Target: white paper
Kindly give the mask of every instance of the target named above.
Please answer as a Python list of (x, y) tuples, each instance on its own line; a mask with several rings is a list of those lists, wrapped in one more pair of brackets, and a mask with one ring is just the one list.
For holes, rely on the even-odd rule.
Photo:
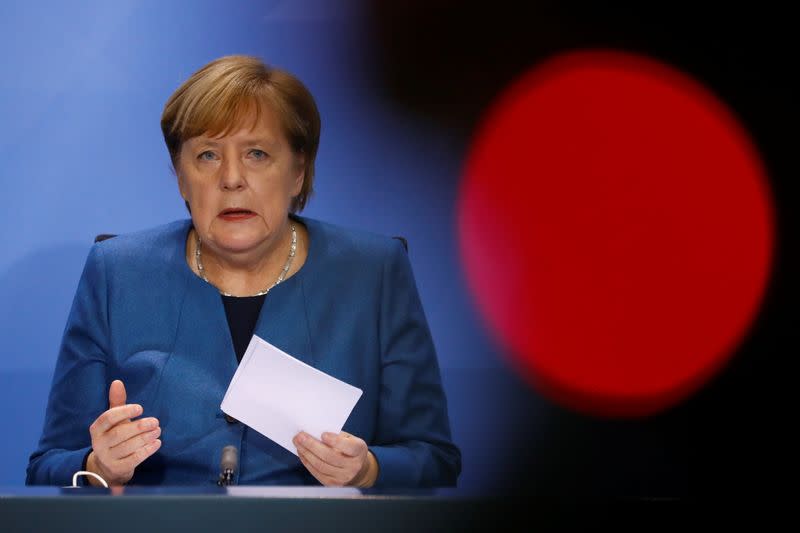
[(255, 486), (234, 485), (226, 487), (226, 493), (230, 496), (241, 497), (264, 498), (309, 498), (320, 499), (324, 498), (337, 499), (350, 499), (362, 497), (362, 493), (360, 489), (353, 487), (300, 486)]
[(221, 405), (222, 411), (254, 429), (296, 455), (297, 451), (292, 440), (297, 433), (304, 431), (320, 440), (323, 432), (339, 433), (363, 391), (337, 379), (294, 358), (259, 337), (254, 335), (230, 383)]

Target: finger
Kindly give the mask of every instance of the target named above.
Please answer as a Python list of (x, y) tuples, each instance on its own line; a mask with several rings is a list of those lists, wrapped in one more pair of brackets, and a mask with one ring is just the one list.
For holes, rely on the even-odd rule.
[(311, 463), (302, 455), (298, 455), (301, 462), (310, 473), (322, 484), (326, 486), (341, 485), (341, 483), (339, 483), (332, 477), (321, 472)]
[(128, 404), (112, 408), (106, 411), (97, 418), (90, 427), (90, 431), (94, 437), (101, 435), (117, 424), (128, 419), (141, 415), (143, 411), (142, 406), (137, 404)]
[(121, 380), (114, 380), (111, 384), (109, 390), (109, 407), (111, 408), (120, 406), (125, 405), (126, 401), (126, 390), (124, 385)]
[(161, 446), (162, 440), (157, 439), (143, 447), (138, 449), (130, 455), (117, 461), (117, 467), (122, 471), (130, 471), (134, 469), (145, 460), (156, 452)]
[(359, 438), (345, 432), (338, 434), (326, 432), (322, 434), (323, 442), (334, 449), (350, 457), (358, 457), (364, 454), (367, 448), (366, 442)]
[[(108, 448), (113, 448), (132, 438), (159, 428), (159, 421), (155, 418), (150, 417), (134, 421), (121, 423), (114, 427), (106, 433), (104, 443)], [(118, 456), (123, 458), (132, 452), (125, 453)]]
[(295, 445), (299, 448), (304, 448), (321, 461), (327, 463), (333, 467), (338, 468), (342, 468), (346, 465), (346, 461), (343, 455), (326, 444), (303, 432), (301, 432), (295, 439)]
[(140, 433), (110, 448), (109, 451), (113, 459), (119, 459), (127, 457), (139, 449), (144, 447), (158, 438), (161, 434), (161, 427), (155, 429), (141, 433)]
[(307, 448), (300, 446), (298, 449), (298, 457), (300, 457), (306, 462), (313, 466), (315, 470), (325, 475), (335, 479), (349, 477), (345, 470), (342, 468), (331, 464), (321, 459)]

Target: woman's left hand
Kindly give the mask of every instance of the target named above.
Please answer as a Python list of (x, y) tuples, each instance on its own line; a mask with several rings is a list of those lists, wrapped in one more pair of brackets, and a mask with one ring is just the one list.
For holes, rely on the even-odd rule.
[(365, 488), (373, 485), (377, 477), (378, 466), (375, 457), (369, 450), (365, 441), (357, 437), (344, 432), (337, 434), (324, 432), (321, 441), (304, 432), (300, 432), (294, 437), (293, 442), (297, 448), (300, 460), (313, 476), (325, 486), (355, 486)]

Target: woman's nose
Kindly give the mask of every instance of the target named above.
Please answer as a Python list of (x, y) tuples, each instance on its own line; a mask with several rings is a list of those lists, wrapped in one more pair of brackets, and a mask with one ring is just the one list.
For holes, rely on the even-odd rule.
[(243, 188), (246, 184), (244, 175), (244, 171), (239, 161), (230, 158), (223, 160), (223, 161), (220, 171), (220, 185), (223, 190), (237, 190)]

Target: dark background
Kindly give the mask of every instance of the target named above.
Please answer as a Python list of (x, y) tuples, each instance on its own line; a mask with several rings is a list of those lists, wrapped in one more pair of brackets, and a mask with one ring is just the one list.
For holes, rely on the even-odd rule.
[[(538, 62), (558, 52), (589, 48), (606, 48), (646, 54), (687, 72), (712, 90), (736, 114), (753, 137), (767, 165), (777, 212), (777, 252), (771, 282), (759, 317), (727, 367), (702, 390), (678, 406), (659, 415), (641, 420), (603, 420), (568, 412), (544, 400), (520, 383), (514, 400), (520, 402), (520, 428), (513, 438), (516, 445), (506, 460), (505, 481), (513, 493), (561, 494), (594, 497), (712, 497), (720, 495), (765, 495), (775, 491), (787, 458), (789, 360), (796, 351), (790, 318), (789, 284), (795, 271), (797, 240), (788, 229), (795, 224), (797, 161), (796, 71), (796, 28), (787, 12), (762, 3), (676, 3), (541, 2), (420, 0), (407, 2), (373, 2), (371, 11), (376, 49), (374, 60), (387, 100), (426, 121), (433, 121), (451, 130), (466, 154), (471, 133), (486, 106), (511, 81)], [(543, 409), (546, 425), (525, 425), (525, 410)]]

